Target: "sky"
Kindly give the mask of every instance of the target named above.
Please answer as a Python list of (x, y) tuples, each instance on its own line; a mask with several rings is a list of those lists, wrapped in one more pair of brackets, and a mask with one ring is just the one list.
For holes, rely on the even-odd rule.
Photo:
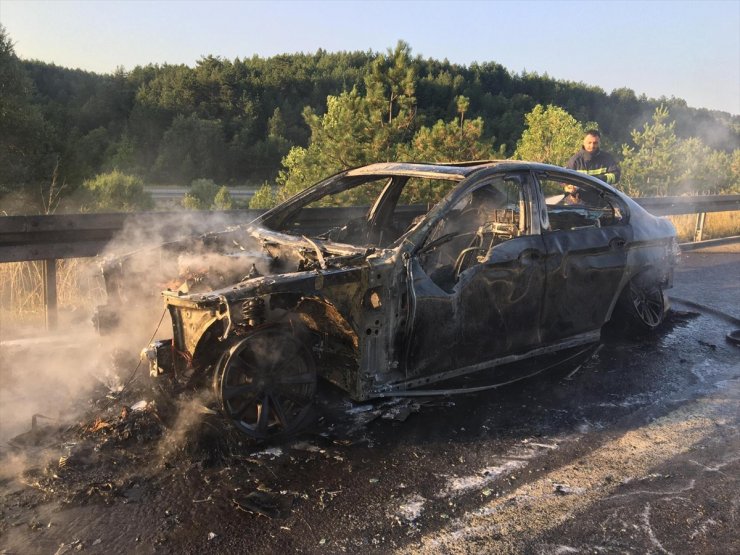
[(298, 52), (333, 51), (386, 51), (402, 39), (409, 43), (414, 55), (468, 65), (474, 62), (497, 62), (513, 72), (535, 72), (555, 78), (599, 86), (608, 92), (625, 86), (649, 97), (679, 97), (693, 107), (715, 109), (740, 115), (740, 0), (712, 1), (507, 1), (303, 1), (103, 0), (0, 0), (0, 20), (20, 57), (101, 73), (153, 63), (194, 64), (203, 56), (212, 55), (230, 59)]

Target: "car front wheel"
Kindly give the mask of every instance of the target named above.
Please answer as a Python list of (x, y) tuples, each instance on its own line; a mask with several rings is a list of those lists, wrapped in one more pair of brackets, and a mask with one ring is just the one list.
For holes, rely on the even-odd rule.
[(219, 361), (214, 378), (215, 392), (220, 401), (223, 412), (242, 432), (256, 439), (268, 439), (290, 435), (298, 431), (310, 420), (316, 387), (316, 372), (311, 351), (287, 329), (277, 327), (258, 330), (248, 335), (232, 347)]

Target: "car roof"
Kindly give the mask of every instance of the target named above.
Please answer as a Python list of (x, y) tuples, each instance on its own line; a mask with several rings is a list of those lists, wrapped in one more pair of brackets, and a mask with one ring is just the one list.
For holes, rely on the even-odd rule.
[(414, 163), (398, 162), (376, 163), (348, 170), (345, 175), (351, 176), (374, 175), (397, 175), (460, 180), (480, 169), (506, 163), (509, 161), (497, 160), (486, 160), (482, 161), (473, 161), (449, 163)]
[(484, 160), (480, 161), (467, 161), (448, 163), (421, 163), (399, 162), (376, 163), (347, 170), (336, 175), (349, 176), (364, 176), (368, 175), (389, 176), (393, 175), (425, 178), (430, 179), (443, 179), (461, 181), (470, 175), (482, 169), (493, 168), (505, 169), (511, 171), (527, 170), (537, 172), (557, 172), (565, 174), (570, 174), (581, 179), (585, 179), (622, 197), (627, 196), (611, 185), (594, 178), (590, 178), (579, 172), (560, 166), (538, 162), (522, 160)]
[(536, 162), (520, 160), (484, 160), (480, 161), (468, 161), (449, 163), (421, 163), (399, 162), (376, 163), (347, 170), (339, 175), (352, 176), (375, 175), (389, 176), (393, 175), (454, 180), (460, 181), (480, 170), (488, 168), (507, 168), (511, 170), (519, 170), (526, 169), (534, 171), (570, 171), (565, 168), (558, 166)]

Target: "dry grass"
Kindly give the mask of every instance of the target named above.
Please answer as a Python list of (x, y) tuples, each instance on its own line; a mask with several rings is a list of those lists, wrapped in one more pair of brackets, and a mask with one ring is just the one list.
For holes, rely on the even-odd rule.
[[(0, 321), (7, 334), (8, 325), (42, 325), (45, 319), (43, 296), (43, 262), (18, 262), (0, 264)], [(57, 290), (58, 306), (62, 314), (81, 319), (90, 317), (95, 306), (104, 302), (105, 296), (104, 286), (96, 260), (89, 259), (70, 259), (57, 261)]]
[[(707, 213), (704, 225), (703, 235), (702, 240), (740, 235), (740, 211), (733, 211), (729, 212), (721, 212)], [(688, 242), (693, 241), (697, 218), (696, 214), (685, 215), (669, 216), (668, 219), (672, 221), (677, 231), (679, 242)]]

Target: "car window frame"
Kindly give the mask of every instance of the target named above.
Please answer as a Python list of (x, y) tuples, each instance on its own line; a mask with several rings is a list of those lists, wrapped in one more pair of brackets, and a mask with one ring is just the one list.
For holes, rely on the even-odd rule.
[(441, 219), (465, 196), (486, 185), (493, 179), (500, 177), (504, 179), (514, 179), (519, 181), (524, 198), (525, 217), (526, 221), (525, 226), (526, 231), (521, 235), (539, 235), (541, 231), (541, 223), (536, 214), (538, 191), (538, 187), (533, 180), (532, 172), (528, 169), (517, 169), (492, 167), (482, 169), (470, 175), (463, 180), (430, 210), (426, 214), (420, 222), (399, 239), (400, 244), (407, 244), (406, 252), (408, 256), (417, 256), (424, 247), (431, 232)]
[[(533, 184), (539, 205), (539, 220), (541, 232), (554, 233), (567, 230), (551, 230), (549, 221), (548, 208), (542, 182), (543, 179), (555, 181), (565, 182), (591, 190), (595, 189), (601, 197), (605, 198), (609, 202), (617, 206), (622, 215), (621, 221), (613, 225), (628, 225), (630, 220), (630, 212), (627, 203), (606, 184), (595, 178), (589, 178), (580, 173), (564, 171), (563, 173), (544, 170), (531, 170)], [(584, 230), (590, 229), (584, 226)]]

